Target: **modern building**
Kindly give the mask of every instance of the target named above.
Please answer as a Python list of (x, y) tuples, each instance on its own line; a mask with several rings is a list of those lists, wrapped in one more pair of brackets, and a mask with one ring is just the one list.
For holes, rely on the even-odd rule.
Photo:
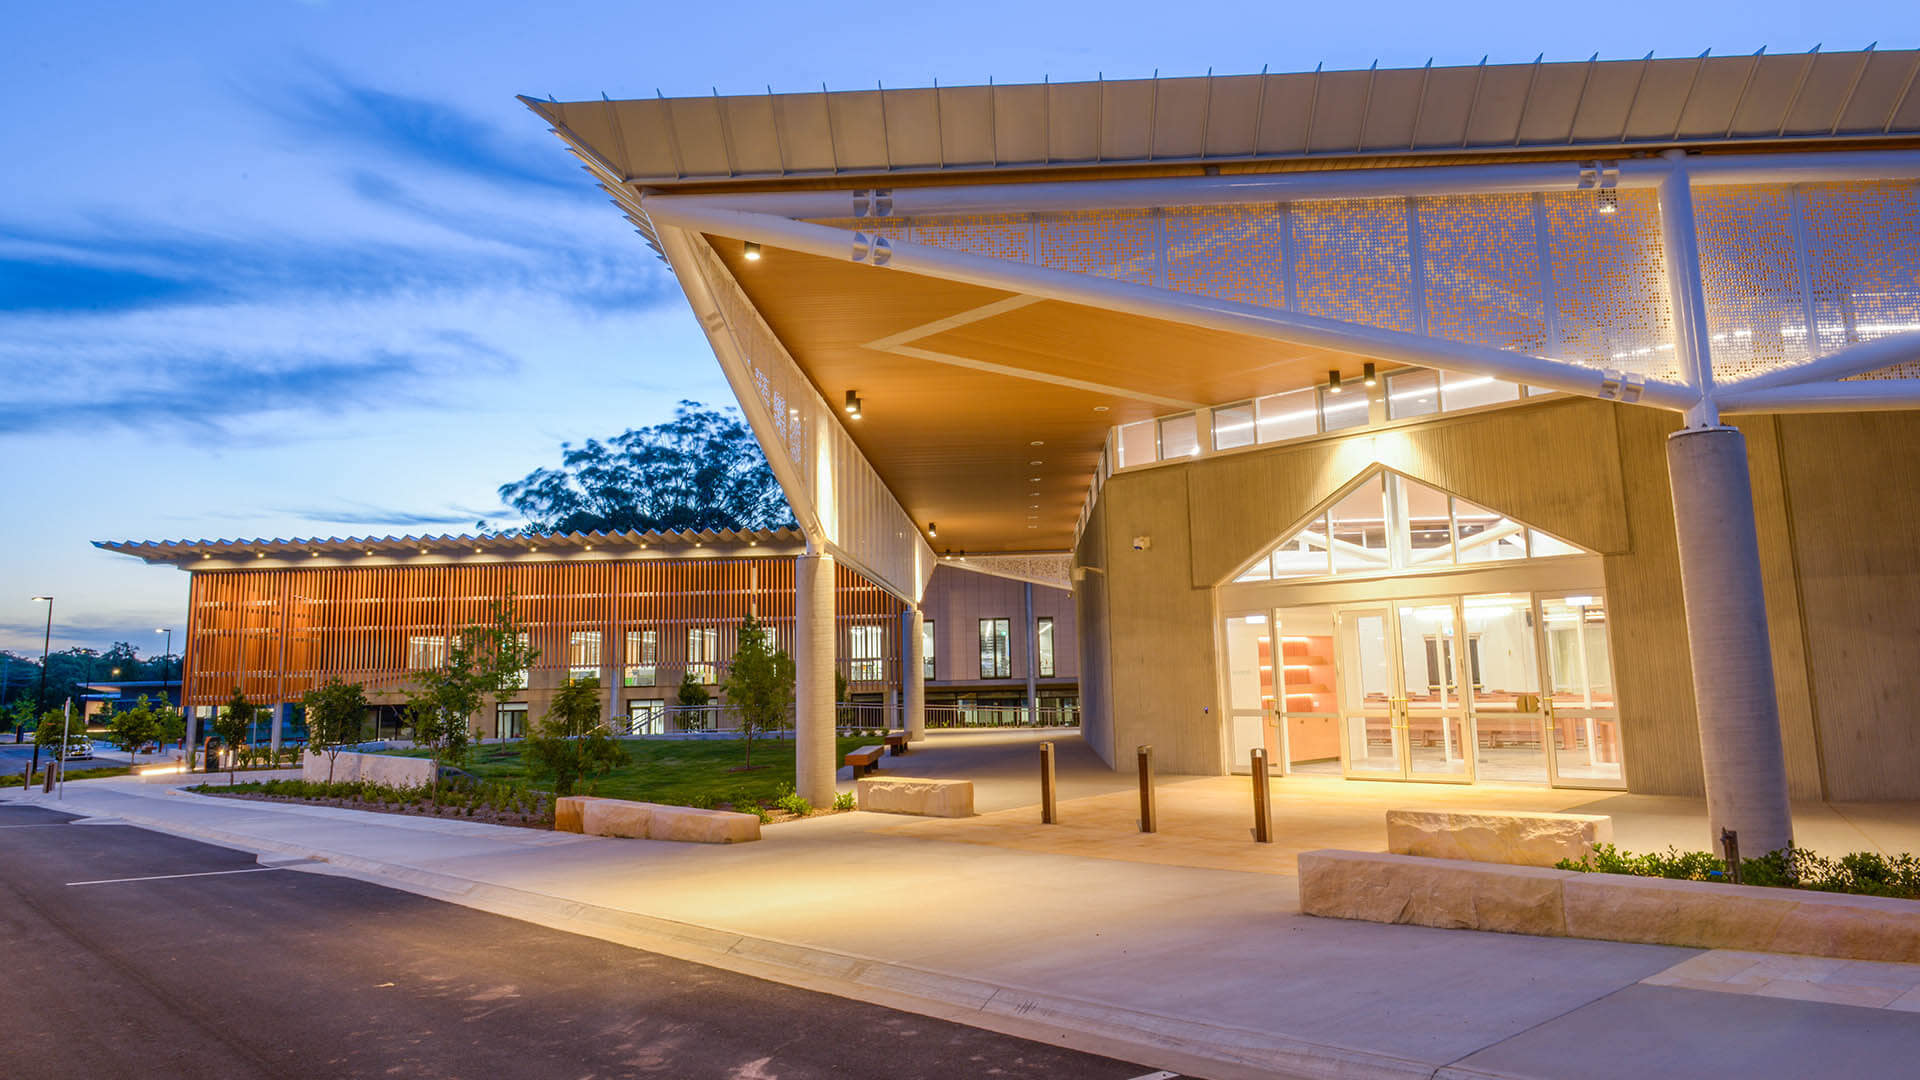
[(905, 605), (918, 605), (943, 554), (1073, 589), (1087, 739), (1109, 762), (1150, 741), (1167, 769), (1219, 774), (1263, 744), (1291, 769), (1457, 782), (1510, 779), (1707, 796), (1712, 828), (1735, 827), (1748, 851), (1790, 840), (1789, 796), (1920, 797), (1920, 732), (1908, 703), (1920, 695), (1920, 484), (1920, 95), (1920, 52), (1869, 52), (1527, 64), (561, 103), (527, 98), (675, 273), (790, 500), (806, 541), (797, 582), (801, 691), (799, 790), (818, 799), (829, 785), (831, 567), (850, 561)]
[(934, 726), (1013, 724), (1071, 725), (1078, 722), (1078, 654), (1071, 592), (1056, 587), (967, 569), (945, 561), (934, 569), (922, 600), (922, 655), (925, 702)]
[[(509, 598), (539, 656), (523, 678), (524, 689), (473, 720), (482, 737), (517, 738), (545, 712), (556, 690), (571, 680), (596, 679), (607, 715), (630, 732), (646, 734), (727, 722), (721, 712), (677, 712), (677, 691), (688, 673), (719, 702), (741, 625), (749, 615), (769, 625), (775, 647), (791, 649), (794, 558), (802, 543), (796, 531), (403, 537), (329, 539), (102, 542), (97, 546), (191, 573), (183, 678), (178, 682), (90, 684), (89, 715), (147, 693), (177, 702), (183, 688), (192, 720), (201, 728), (236, 690), (273, 713), (261, 736), (275, 744), (302, 734), (300, 700), (331, 677), (363, 684), (375, 709), (368, 736), (398, 733), (404, 696), (416, 673), (441, 661), (458, 630), (487, 620), (490, 603)], [(925, 600), (926, 681), (954, 724), (1076, 720), (1072, 599), (1063, 591), (945, 566), (937, 574)], [(876, 723), (902, 725), (905, 605), (844, 565), (836, 571), (835, 665), (847, 688), (842, 702)]]
[[(674, 532), (253, 540), (102, 542), (97, 546), (191, 573), (183, 681), (190, 722), (202, 726), (237, 688), (254, 704), (273, 708), (272, 743), (288, 735), (303, 694), (332, 678), (361, 683), (378, 709), (373, 734), (398, 732), (404, 694), (418, 671), (443, 662), (452, 636), (489, 618), (490, 604), (509, 597), (538, 657), (523, 677), (524, 689), (474, 721), (482, 737), (516, 737), (545, 712), (555, 691), (569, 681), (593, 677), (601, 688), (607, 713), (637, 732), (660, 732), (686, 674), (718, 696), (743, 622), (752, 616), (770, 628), (776, 648), (792, 648), (793, 573), (801, 536), (791, 529), (750, 532)], [(899, 704), (904, 605), (846, 566), (834, 579), (836, 662), (852, 701)]]
[(97, 722), (117, 712), (134, 708), (143, 697), (151, 704), (178, 708), (181, 685), (177, 679), (155, 680), (116, 680), (88, 682), (84, 684), (82, 696), (84, 715), (91, 721)]

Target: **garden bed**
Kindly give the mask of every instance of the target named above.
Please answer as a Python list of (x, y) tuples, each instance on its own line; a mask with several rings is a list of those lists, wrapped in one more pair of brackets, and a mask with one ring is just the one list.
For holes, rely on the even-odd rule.
[(293, 780), (281, 780), (228, 785), (202, 784), (185, 790), (215, 797), (321, 806), (407, 816), (425, 816), (546, 830), (553, 826), (553, 800), (547, 793), (480, 785), (471, 787), (442, 787), (437, 803), (430, 801), (427, 788), (398, 788), (362, 783), (321, 783)]

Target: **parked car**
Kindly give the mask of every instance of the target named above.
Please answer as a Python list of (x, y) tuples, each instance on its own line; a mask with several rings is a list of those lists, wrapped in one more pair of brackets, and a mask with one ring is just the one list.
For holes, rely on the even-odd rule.
[(83, 739), (72, 739), (67, 742), (61, 755), (62, 760), (89, 760), (94, 757), (93, 748), (90, 741)]

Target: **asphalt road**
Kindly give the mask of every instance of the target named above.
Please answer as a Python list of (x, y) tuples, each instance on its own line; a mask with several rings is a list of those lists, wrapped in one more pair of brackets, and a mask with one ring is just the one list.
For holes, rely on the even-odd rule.
[[(95, 1077), (469, 1077), (478, 1079), (643, 1077), (803, 1080), (814, 1077), (929, 1078), (983, 1077), (1131, 1080), (1156, 1070), (793, 988), (483, 913), (350, 879), (260, 866), (252, 855), (120, 825), (80, 825), (46, 808), (0, 805), (0, 1074), (14, 1080)], [(769, 903), (805, 903), (804, 897), (769, 896)]]

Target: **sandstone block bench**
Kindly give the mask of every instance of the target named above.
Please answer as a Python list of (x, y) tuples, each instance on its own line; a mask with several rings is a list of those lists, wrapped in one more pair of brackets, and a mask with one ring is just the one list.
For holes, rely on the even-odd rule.
[(1388, 851), (1394, 854), (1551, 868), (1562, 859), (1578, 860), (1592, 854), (1596, 844), (1613, 842), (1611, 818), (1601, 815), (1471, 810), (1387, 810)]
[(877, 769), (879, 760), (885, 750), (885, 745), (867, 745), (845, 754), (844, 764), (851, 768), (853, 777), (858, 778)]
[(760, 821), (757, 815), (588, 796), (566, 796), (555, 800), (555, 830), (589, 835), (703, 843), (738, 843), (760, 839)]
[(941, 817), (969, 817), (973, 815), (973, 788), (970, 780), (889, 777), (858, 779), (856, 786), (856, 800), (858, 809), (865, 811)]
[(1298, 855), (1300, 908), (1303, 914), (1379, 922), (1714, 949), (1787, 953), (1873, 961), (1920, 962), (1920, 903), (1902, 899), (1561, 870), (1382, 853), (1323, 850)]

